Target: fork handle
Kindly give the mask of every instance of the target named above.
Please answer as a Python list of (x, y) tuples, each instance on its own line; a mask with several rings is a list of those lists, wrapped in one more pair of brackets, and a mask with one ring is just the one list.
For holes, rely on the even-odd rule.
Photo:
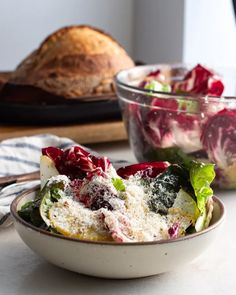
[(4, 186), (9, 185), (14, 183), (25, 182), (23, 181), (34, 180), (39, 179), (40, 175), (39, 171), (35, 171), (35, 172), (28, 173), (16, 175), (12, 175), (3, 177), (0, 178), (0, 186)]

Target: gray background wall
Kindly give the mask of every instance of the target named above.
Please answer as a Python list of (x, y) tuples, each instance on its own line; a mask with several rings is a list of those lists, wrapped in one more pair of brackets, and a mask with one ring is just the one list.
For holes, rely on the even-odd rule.
[(43, 39), (52, 32), (60, 27), (72, 24), (90, 24), (98, 27), (110, 33), (121, 42), (131, 55), (132, 51), (133, 25), (133, 0), (38, 0), (34, 1), (30, 0), (0, 0), (0, 70), (11, 70), (29, 53), (38, 46)]
[(126, 49), (133, 58), (148, 63), (179, 62), (183, 61), (193, 63), (200, 61), (214, 65), (225, 65), (236, 66), (236, 28), (232, 5), (232, 0), (42, 0), (38, 1), (26, 0), (0, 0), (0, 70), (12, 70), (28, 54), (39, 45), (42, 40), (53, 31), (63, 26), (74, 24), (90, 24), (101, 28), (114, 36)]
[(184, 18), (184, 0), (136, 0), (134, 10), (134, 54), (135, 58), (143, 60), (147, 63), (161, 63), (168, 62), (170, 63), (182, 61), (183, 49), (183, 40)]

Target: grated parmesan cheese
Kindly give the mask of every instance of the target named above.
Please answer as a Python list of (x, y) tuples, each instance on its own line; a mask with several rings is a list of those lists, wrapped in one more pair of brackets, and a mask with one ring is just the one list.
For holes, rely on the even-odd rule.
[[(149, 209), (148, 202), (151, 197), (156, 197), (151, 195), (154, 184), (151, 182), (149, 187), (143, 186), (139, 175), (132, 176), (126, 180), (122, 180), (125, 186), (125, 191), (120, 191), (115, 188), (112, 182), (112, 177), (120, 178), (112, 169), (111, 174), (107, 173), (106, 177), (96, 175), (90, 180), (85, 180), (80, 190), (80, 194), (92, 196), (97, 193), (97, 188), (105, 188), (102, 192), (102, 196), (104, 200), (109, 202), (113, 209), (102, 208), (93, 211), (83, 205), (73, 193), (73, 190), (68, 189), (70, 180), (66, 176), (60, 175), (52, 177), (48, 183), (63, 181), (66, 185), (65, 196), (53, 204), (49, 211), (49, 217), (52, 226), (59, 232), (65, 235), (83, 239), (102, 240), (113, 240), (117, 242), (130, 242), (151, 241), (169, 238), (168, 230), (176, 221), (180, 226), (180, 235), (191, 223), (193, 216), (193, 211), (183, 210), (189, 203), (189, 199), (182, 193), (176, 201), (173, 207), (168, 210), (168, 214), (164, 215), (153, 212)], [(166, 190), (163, 190), (163, 194), (168, 198)], [(186, 197), (181, 201), (182, 196)]]

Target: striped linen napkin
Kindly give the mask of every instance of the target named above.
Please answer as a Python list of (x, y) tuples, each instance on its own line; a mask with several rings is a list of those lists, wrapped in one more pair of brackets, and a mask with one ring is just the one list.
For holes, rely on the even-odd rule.
[[(69, 148), (75, 145), (79, 146), (98, 156), (97, 153), (87, 148), (76, 143), (70, 139), (59, 137), (49, 134), (42, 134), (29, 137), (22, 137), (5, 140), (0, 143), (0, 177), (4, 176), (28, 173), (40, 170), (39, 169), (39, 161), (41, 153), (41, 149), (44, 147), (53, 146), (63, 149)], [(0, 228), (6, 227), (12, 224), (10, 213), (10, 205), (14, 198), (22, 192), (39, 184), (39, 180), (34, 181), (30, 181), (12, 184), (0, 189)], [(111, 160), (112, 164), (117, 168), (128, 164), (128, 162), (120, 160)]]

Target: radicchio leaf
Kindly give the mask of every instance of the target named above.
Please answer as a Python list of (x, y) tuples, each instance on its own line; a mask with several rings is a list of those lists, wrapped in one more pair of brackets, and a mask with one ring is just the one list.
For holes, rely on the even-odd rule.
[(161, 173), (167, 168), (171, 165), (167, 162), (145, 162), (143, 163), (135, 164), (124, 167), (122, 167), (117, 170), (117, 174), (121, 177), (123, 178), (127, 178), (132, 175), (134, 175), (137, 173), (138, 173), (142, 176), (140, 177), (147, 177), (154, 178)]
[(223, 92), (224, 88), (224, 86), (221, 80), (220, 79), (214, 72), (199, 64), (187, 73), (182, 81), (175, 82), (172, 86), (172, 91), (175, 93), (201, 94), (204, 95), (220, 96)]
[(175, 146), (183, 147), (183, 151), (190, 153), (195, 151), (201, 149), (200, 134), (200, 120), (199, 116), (192, 114), (181, 113), (168, 111), (164, 110), (151, 110), (147, 115), (143, 127), (144, 136), (147, 142), (152, 146), (156, 148), (169, 148)]
[(85, 181), (82, 186), (80, 191), (77, 197), (78, 200), (85, 205), (85, 207), (89, 208), (94, 211), (94, 210), (98, 210), (101, 208), (105, 208), (109, 210), (113, 210), (113, 206), (110, 204), (109, 200), (112, 198), (117, 198), (117, 196), (111, 191), (109, 187), (103, 184), (93, 184), (93, 183), (88, 181), (88, 182)]
[(76, 146), (64, 151), (58, 148), (53, 147), (49, 147), (42, 149), (42, 154), (47, 156), (53, 160), (58, 171), (62, 174), (66, 175), (72, 179), (78, 178), (81, 179), (85, 178), (90, 178), (94, 175), (104, 175), (110, 165), (110, 161), (105, 157), (98, 158), (90, 154), (89, 152), (78, 146)]
[(164, 76), (158, 68), (157, 70), (150, 72), (139, 85), (139, 87), (144, 88), (147, 84), (148, 83), (152, 80), (155, 80), (162, 83), (164, 82), (165, 78)]
[(179, 225), (178, 223), (174, 223), (168, 230), (168, 233), (171, 239), (177, 238), (178, 236), (179, 229)]
[(202, 130), (201, 140), (206, 151), (207, 151), (209, 159), (213, 162), (217, 164), (217, 166), (223, 169), (236, 162), (236, 110), (232, 110), (224, 109), (213, 116), (209, 118)]
[(174, 114), (173, 112), (169, 112), (165, 110), (151, 110), (147, 115), (145, 120), (143, 123), (144, 135), (148, 143), (155, 147), (160, 147), (165, 148), (170, 147), (174, 145), (174, 141), (170, 126), (170, 121), (172, 118)]

